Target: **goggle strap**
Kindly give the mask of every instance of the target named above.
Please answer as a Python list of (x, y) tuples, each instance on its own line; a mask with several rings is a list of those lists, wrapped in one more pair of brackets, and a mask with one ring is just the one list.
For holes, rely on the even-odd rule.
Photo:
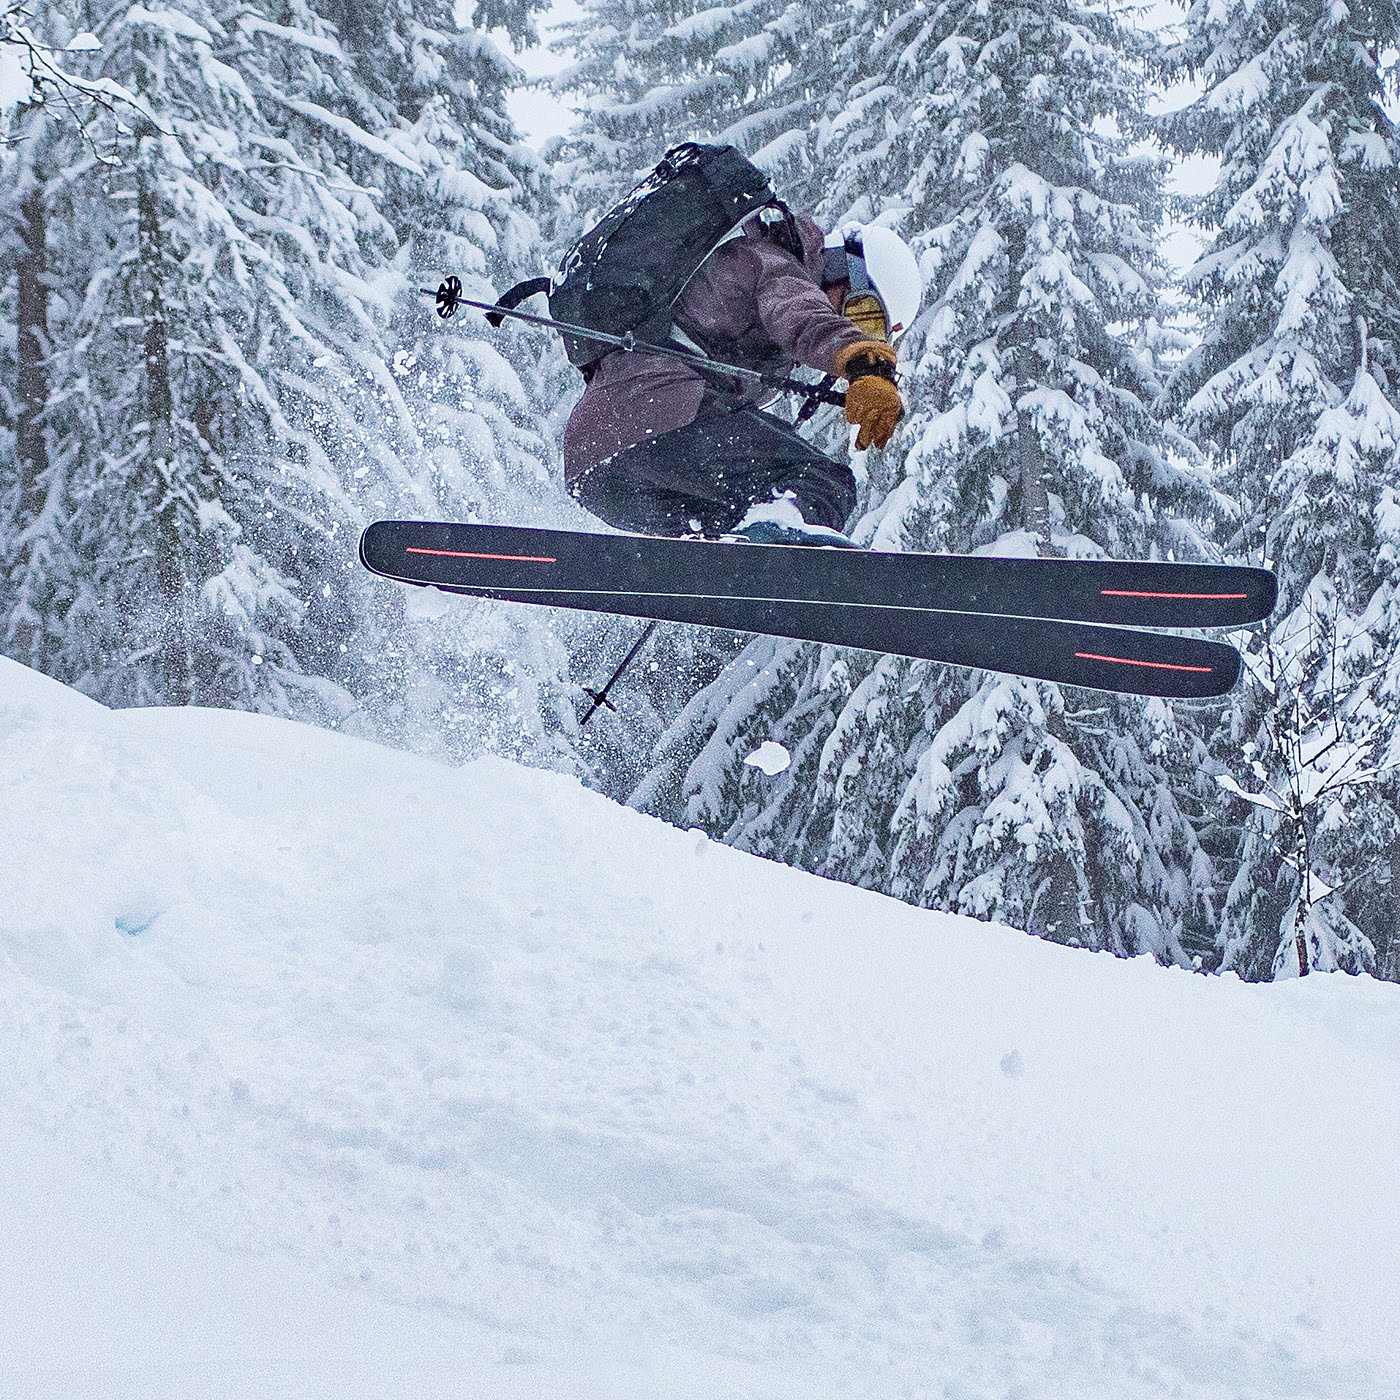
[(848, 282), (853, 292), (863, 292), (872, 290), (872, 284), (867, 273), (861, 244), (855, 239), (848, 239), (844, 246), (824, 248), (823, 279), (827, 285), (844, 281)]
[(872, 284), (869, 278), (863, 254), (863, 246), (859, 238), (853, 235), (847, 238), (844, 245), (847, 256), (847, 266), (850, 285), (853, 292), (864, 292), (872, 289)]

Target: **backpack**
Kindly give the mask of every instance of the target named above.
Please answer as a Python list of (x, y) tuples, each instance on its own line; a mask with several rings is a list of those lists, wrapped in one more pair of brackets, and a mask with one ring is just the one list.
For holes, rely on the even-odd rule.
[[(499, 298), (498, 305), (511, 308), (534, 292), (548, 290), (549, 314), (556, 320), (616, 335), (632, 332), (640, 340), (663, 342), (672, 331), (672, 309), (697, 271), (715, 249), (738, 231), (748, 218), (769, 205), (785, 212), (764, 174), (731, 146), (685, 143), (670, 150), (654, 170), (567, 251), (553, 280), (540, 278), (519, 284)], [(588, 377), (610, 347), (564, 335), (569, 360)]]

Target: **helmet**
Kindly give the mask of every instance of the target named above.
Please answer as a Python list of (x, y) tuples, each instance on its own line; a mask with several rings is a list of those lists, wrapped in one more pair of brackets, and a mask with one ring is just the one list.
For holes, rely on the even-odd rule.
[(843, 311), (873, 338), (894, 340), (910, 326), (919, 312), (925, 284), (912, 249), (895, 233), (882, 225), (848, 225), (828, 236), (825, 245), (824, 283), (850, 282)]

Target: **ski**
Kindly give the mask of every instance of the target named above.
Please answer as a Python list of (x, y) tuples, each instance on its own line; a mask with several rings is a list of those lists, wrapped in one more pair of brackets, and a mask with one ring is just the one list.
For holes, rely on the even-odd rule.
[(1188, 628), (1237, 627), (1263, 619), (1274, 609), (1275, 576), (1267, 570), (1225, 565), (944, 555), (748, 544), (437, 522), (383, 521), (371, 525), (362, 537), (361, 558), (371, 570), (411, 582), (495, 593), (542, 591), (595, 596), (598, 611), (620, 611), (609, 600), (623, 594), (677, 600), (693, 597), (789, 603), (891, 607), (1066, 620), (1122, 626)]
[[(733, 560), (751, 588), (763, 582), (745, 558), (752, 552), (778, 566), (793, 556), (808, 556), (827, 566), (853, 558), (961, 561), (960, 556), (858, 555), (856, 551), (678, 541), (416, 522), (377, 522), (361, 536), (361, 558), (366, 567), (385, 577), (474, 596), (695, 624), (863, 649), (1103, 690), (1178, 698), (1205, 698), (1225, 694), (1239, 677), (1240, 657), (1232, 647), (1217, 642), (1080, 621), (996, 613), (966, 607), (832, 597), (765, 596), (734, 591), (703, 591), (690, 561)], [(605, 558), (576, 545), (579, 540), (623, 545), (614, 557), (627, 564), (626, 546), (689, 546), (701, 552), (675, 555), (669, 570), (670, 587), (625, 588), (640, 581), (636, 572), (609, 573)], [(993, 560), (988, 563), (1066, 563), (1062, 561)]]

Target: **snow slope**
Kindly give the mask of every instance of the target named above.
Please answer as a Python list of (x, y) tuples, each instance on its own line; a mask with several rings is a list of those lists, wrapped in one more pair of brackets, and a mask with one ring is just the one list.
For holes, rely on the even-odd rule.
[(488, 760), (457, 770), (275, 719), (200, 710), (111, 711), (0, 660), (0, 1395), (29, 1397), (799, 1397), (1341, 1399), (1400, 1395), (1392, 1338), (1400, 1324), (1400, 987), (1337, 976), (1258, 987), (1063, 949), (996, 926), (925, 912), (737, 853), (613, 805), (569, 780)]

